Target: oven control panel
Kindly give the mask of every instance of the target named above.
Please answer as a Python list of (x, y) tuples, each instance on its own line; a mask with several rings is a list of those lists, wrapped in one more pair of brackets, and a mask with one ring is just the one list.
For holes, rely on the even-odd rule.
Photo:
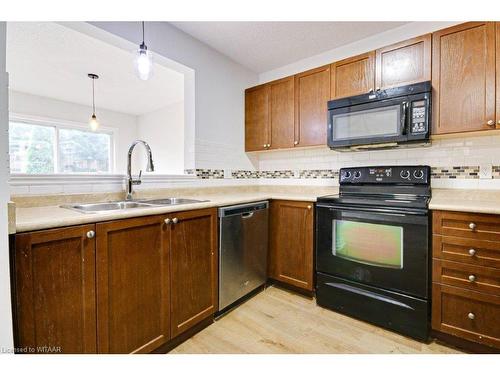
[(430, 184), (430, 166), (384, 166), (382, 167), (368, 167), (346, 168), (341, 168), (339, 178), (341, 184), (413, 184)]

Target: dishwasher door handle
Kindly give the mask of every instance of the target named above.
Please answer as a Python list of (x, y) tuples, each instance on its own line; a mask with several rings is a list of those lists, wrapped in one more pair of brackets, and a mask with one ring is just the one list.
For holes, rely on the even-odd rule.
[(249, 212), (241, 214), (241, 217), (244, 219), (251, 218), (254, 214), (254, 212)]

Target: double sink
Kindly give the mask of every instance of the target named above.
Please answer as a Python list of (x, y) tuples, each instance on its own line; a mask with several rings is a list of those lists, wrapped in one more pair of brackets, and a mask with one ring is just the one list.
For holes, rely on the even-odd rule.
[(79, 204), (63, 205), (60, 207), (84, 213), (98, 213), (110, 211), (123, 210), (138, 208), (158, 207), (199, 203), (208, 201), (206, 200), (200, 200), (184, 198), (164, 198), (160, 199), (139, 200), (127, 201), (116, 201), (99, 203)]

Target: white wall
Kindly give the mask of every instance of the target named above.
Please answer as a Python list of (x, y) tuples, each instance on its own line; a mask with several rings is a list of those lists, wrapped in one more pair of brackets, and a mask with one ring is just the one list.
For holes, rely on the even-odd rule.
[[(169, 24), (165, 22), (149, 22), (148, 26), (147, 45), (152, 51), (189, 67), (195, 70), (195, 168), (218, 168), (211, 162), (221, 160), (226, 168), (255, 169), (249, 157), (244, 152), (244, 89), (257, 84), (258, 75), (238, 64), (199, 41)], [(138, 22), (93, 22), (91, 24), (134, 43), (139, 43)]]
[(312, 56), (260, 74), (259, 77), (259, 82), (264, 83), (272, 80), (281, 78), (321, 66), (366, 52), (395, 43), (454, 25), (461, 22), (413, 22), (369, 37), (346, 45), (335, 49), (329, 50), (317, 55)]
[[(11, 113), (22, 115), (37, 116), (52, 119), (70, 121), (84, 124), (88, 123), (90, 111), (90, 107), (82, 105), (34, 95), (9, 90), (9, 108)], [(137, 120), (136, 116), (121, 113), (97, 108), (97, 114), (100, 124), (105, 127), (115, 128), (115, 144), (116, 148), (115, 153), (115, 160), (116, 170), (113, 172), (123, 174), (126, 172), (126, 157), (129, 145), (138, 137), (137, 126)]]
[[(184, 174), (184, 101), (172, 104), (154, 112), (148, 113), (137, 117), (137, 128), (138, 138), (146, 141), (151, 147), (155, 164), (155, 174)], [(142, 147), (138, 147), (138, 155), (145, 158), (145, 153)], [(143, 158), (138, 161), (142, 162)]]
[(12, 318), (11, 304), (10, 285), (8, 233), (7, 203), (9, 199), (8, 178), (8, 95), (7, 87), (8, 85), (8, 78), (6, 73), (6, 22), (0, 22), (0, 352), (12, 349), (13, 345)]

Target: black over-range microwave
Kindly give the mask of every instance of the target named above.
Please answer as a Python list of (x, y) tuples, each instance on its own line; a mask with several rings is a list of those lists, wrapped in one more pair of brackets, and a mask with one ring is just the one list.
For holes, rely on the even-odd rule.
[(406, 144), (429, 143), (431, 124), (431, 82), (427, 81), (415, 84), (375, 91), (365, 94), (328, 101), (328, 146), (332, 149), (339, 151), (394, 147)]

